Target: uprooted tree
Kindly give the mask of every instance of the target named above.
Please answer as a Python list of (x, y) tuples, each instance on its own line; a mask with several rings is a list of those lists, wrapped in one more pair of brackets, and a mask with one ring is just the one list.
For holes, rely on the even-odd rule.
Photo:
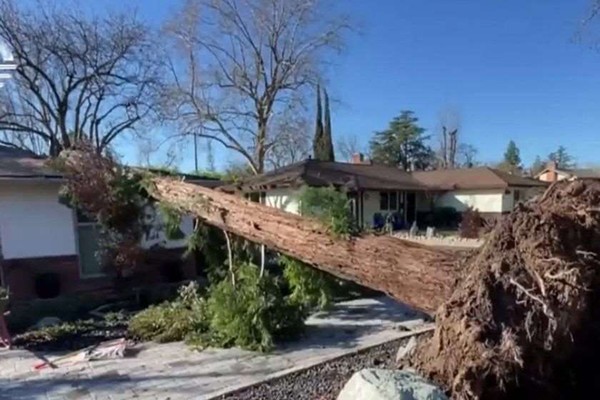
[[(596, 380), (586, 363), (595, 359), (598, 352), (598, 323), (600, 312), (598, 300), (600, 237), (600, 183), (581, 181), (555, 184), (542, 196), (522, 205), (498, 223), (480, 250), (460, 260), (455, 254), (424, 247), (389, 237), (366, 235), (343, 237), (332, 235), (318, 222), (254, 203), (237, 196), (201, 187), (168, 177), (149, 176), (144, 179), (146, 194), (180, 212), (191, 214), (205, 222), (298, 259), (319, 269), (381, 291), (416, 308), (435, 313), (437, 326), (433, 336), (420, 344), (408, 363), (441, 385), (456, 399), (543, 398), (575, 397), (595, 388)], [(92, 152), (69, 157), (66, 170), (71, 179), (77, 179), (90, 166), (105, 165), (88, 159), (97, 156)], [(107, 185), (114, 177), (113, 169), (107, 169), (105, 173)]]

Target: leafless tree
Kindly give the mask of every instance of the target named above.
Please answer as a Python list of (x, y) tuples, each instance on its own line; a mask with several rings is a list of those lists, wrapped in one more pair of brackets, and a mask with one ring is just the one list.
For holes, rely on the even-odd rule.
[(267, 156), (267, 166), (271, 168), (280, 168), (287, 165), (307, 159), (311, 153), (311, 139), (310, 134), (311, 130), (311, 126), (307, 119), (300, 116), (295, 116), (289, 115), (278, 120), (277, 124), (273, 126), (274, 135), (273, 136), (277, 138)]
[(289, 141), (286, 130), (276, 129), (287, 115), (304, 112), (303, 106), (310, 87), (319, 81), (323, 62), (329, 55), (341, 49), (343, 33), (349, 27), (346, 19), (332, 12), (330, 19), (324, 9), (326, 0), (188, 0), (180, 12), (175, 14), (165, 29), (172, 41), (176, 60), (171, 65), (173, 84), (165, 96), (165, 110), (170, 117), (176, 119), (181, 133), (194, 133), (211, 140), (239, 154), (247, 162), (254, 173), (263, 173), (272, 152), (276, 151), (280, 142)]
[(470, 144), (462, 143), (458, 145), (457, 154), (457, 159), (456, 159), (458, 167), (464, 167), (468, 168), (473, 167), (478, 165), (477, 158), (478, 151), (476, 147)]
[(118, 136), (131, 131), (147, 117), (152, 109), (152, 93), (156, 92), (153, 87), (161, 79), (160, 64), (154, 59), (157, 49), (146, 26), (138, 21), (134, 14), (125, 12), (102, 17), (93, 17), (73, 7), (55, 7), (43, 2), (36, 2), (34, 9), (12, 0), (3, 0), (0, 4), (0, 38), (12, 51), (17, 67), (12, 78), (0, 92), (0, 143), (23, 147), (37, 146), (38, 151), (54, 155), (81, 139), (88, 141), (100, 152), (105, 151)]
[(341, 159), (350, 162), (355, 154), (367, 154), (368, 152), (367, 146), (361, 144), (357, 136), (355, 135), (344, 135), (337, 140), (336, 147)]
[(449, 109), (440, 114), (440, 119), (439, 126), (440, 131), (438, 157), (438, 167), (442, 169), (451, 169), (456, 167), (458, 144), (460, 125), (460, 117), (457, 111)]

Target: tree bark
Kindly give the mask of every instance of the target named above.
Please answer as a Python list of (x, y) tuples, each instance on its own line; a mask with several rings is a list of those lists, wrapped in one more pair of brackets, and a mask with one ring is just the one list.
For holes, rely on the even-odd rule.
[(429, 313), (433, 312), (449, 297), (456, 274), (455, 263), (456, 255), (449, 252), (436, 250), (388, 236), (365, 235), (348, 238), (335, 237), (319, 222), (246, 200), (241, 197), (187, 183), (170, 178), (157, 177), (152, 179), (152, 184), (149, 190), (153, 197), (184, 213), (191, 214), (212, 225), (295, 258), (324, 271), (382, 292), (410, 306)]

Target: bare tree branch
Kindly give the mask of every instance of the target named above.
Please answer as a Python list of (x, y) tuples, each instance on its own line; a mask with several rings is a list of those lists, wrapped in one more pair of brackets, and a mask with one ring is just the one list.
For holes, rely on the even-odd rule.
[(262, 173), (267, 166), (276, 166), (305, 155), (303, 149), (285, 154), (283, 143), (299, 143), (305, 141), (296, 132), (292, 135), (284, 119), (292, 115), (305, 114), (304, 102), (311, 86), (319, 81), (322, 61), (331, 53), (340, 49), (344, 32), (349, 28), (348, 20), (340, 17), (328, 18), (321, 12), (325, 0), (188, 0), (180, 12), (175, 15), (165, 28), (173, 42), (174, 56), (183, 62), (170, 62), (172, 82), (164, 96), (164, 112), (178, 124), (182, 132), (203, 132), (203, 136), (241, 155), (255, 173)]
[(70, 147), (73, 142), (84, 139), (95, 145), (99, 152), (104, 151), (119, 135), (132, 130), (151, 113), (154, 104), (153, 95), (162, 78), (160, 62), (156, 60), (157, 48), (147, 27), (142, 24), (130, 13), (113, 14), (104, 18), (90, 17), (74, 8), (56, 8), (40, 2), (35, 4), (35, 10), (12, 0), (5, 0), (0, 5), (0, 39), (10, 47), (18, 66), (13, 78), (0, 94), (0, 131), (7, 142), (25, 146), (22, 135), (30, 135), (29, 143), (43, 144), (43, 151), (55, 156), (61, 149)]

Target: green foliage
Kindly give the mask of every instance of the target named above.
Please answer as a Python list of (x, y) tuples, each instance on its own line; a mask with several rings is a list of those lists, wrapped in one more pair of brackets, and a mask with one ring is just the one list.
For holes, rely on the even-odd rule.
[(197, 282), (180, 288), (177, 299), (154, 306), (148, 308), (135, 315), (131, 320), (129, 326), (129, 333), (134, 337), (144, 340), (153, 340), (159, 342), (166, 342), (183, 340), (190, 335), (207, 331), (207, 317), (205, 300), (200, 296)]
[(181, 213), (171, 207), (163, 202), (157, 203), (160, 216), (162, 217), (164, 224), (166, 237), (170, 240), (179, 240), (185, 238), (185, 235), (181, 229)]
[(350, 208), (350, 203), (345, 194), (331, 187), (322, 188), (306, 187), (302, 191), (299, 197), (300, 207), (300, 214), (318, 219), (325, 225), (326, 225), (333, 234), (339, 236), (348, 236), (356, 233), (357, 229)]
[(498, 167), (504, 171), (512, 174), (519, 175), (522, 173), (522, 169), (520, 153), (519, 149), (512, 139), (508, 144), (507, 148), (504, 154), (504, 158)]
[(336, 281), (325, 273), (309, 266), (299, 261), (286, 256), (280, 256), (280, 263), (283, 267), (283, 274), (291, 290), (290, 301), (298, 304), (305, 309), (310, 310), (314, 309), (323, 310), (331, 306), (335, 292)]
[(0, 286), (0, 299), (8, 298), (9, 293), (7, 288)]
[(425, 129), (418, 125), (418, 120), (412, 111), (402, 111), (400, 115), (394, 118), (390, 123), (388, 129), (376, 133), (370, 143), (371, 157), (374, 162), (398, 167), (407, 170), (423, 170), (429, 167), (435, 159), (434, 154), (430, 146), (426, 143), (430, 136), (424, 135)]
[(284, 297), (280, 282), (266, 272), (261, 278), (258, 266), (246, 263), (239, 265), (236, 269), (235, 286), (230, 279), (225, 279), (211, 287), (207, 302), (210, 319), (210, 330), (209, 335), (199, 335), (189, 342), (202, 346), (209, 345), (223, 347), (236, 346), (250, 350), (267, 351), (271, 349), (275, 341), (293, 338), (302, 332), (306, 315), (302, 309)]
[(201, 178), (206, 178), (223, 179), (225, 178), (225, 174), (221, 172), (217, 171), (203, 170), (196, 170), (191, 173), (191, 175), (195, 175)]
[[(337, 280), (327, 274), (288, 257), (282, 256), (280, 262), (284, 268), (284, 276), (292, 292), (290, 297), (291, 301), (295, 302), (305, 309), (324, 309), (332, 303), (336, 287), (339, 286)], [(347, 236), (357, 233), (357, 228), (349, 206), (349, 201), (345, 194), (331, 187), (322, 188), (306, 187), (299, 196), (301, 214), (318, 219), (329, 228), (330, 232), (337, 236)]]
[(548, 159), (556, 163), (557, 168), (562, 169), (570, 169), (575, 168), (574, 156), (570, 155), (565, 147), (561, 145), (556, 151), (549, 154)]
[(191, 345), (197, 347), (213, 346), (218, 347), (228, 347), (235, 346), (252, 350), (267, 351), (272, 348), (274, 341), (292, 338), (302, 332), (304, 320), (306, 316), (305, 311), (297, 304), (290, 301), (284, 296), (280, 281), (266, 273), (261, 278), (258, 266), (246, 263), (237, 266), (235, 286), (229, 276), (210, 287), (207, 298), (200, 297), (197, 284), (191, 284), (181, 288), (175, 300), (150, 307), (134, 316), (129, 324), (129, 333), (136, 338), (164, 342), (184, 340)]

